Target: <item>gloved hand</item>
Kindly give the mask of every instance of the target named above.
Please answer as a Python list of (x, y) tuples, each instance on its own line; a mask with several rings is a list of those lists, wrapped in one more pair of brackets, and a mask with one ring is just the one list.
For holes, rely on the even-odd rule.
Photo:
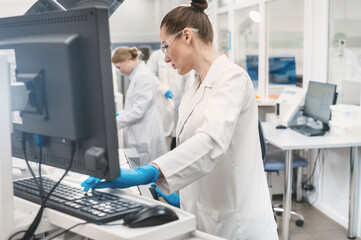
[(168, 98), (172, 99), (174, 96), (173, 92), (169, 89), (169, 91), (168, 89), (164, 95), (167, 99)]
[[(172, 205), (173, 206), (180, 208), (180, 198), (178, 194), (177, 193), (173, 193), (169, 195), (165, 195), (159, 188), (155, 188), (155, 191), (166, 200), (166, 202)], [(152, 187), (156, 187), (156, 185), (155, 184), (151, 184)]]
[(117, 178), (111, 181), (102, 181), (100, 178), (90, 177), (84, 181), (81, 185), (84, 189), (84, 191), (88, 191), (91, 188), (95, 189), (100, 188), (126, 188), (138, 185), (142, 185), (157, 181), (159, 175), (159, 171), (154, 165), (150, 164), (146, 164), (136, 169), (130, 169), (120, 168), (120, 177)]
[(119, 116), (119, 113), (116, 113), (115, 115), (116, 117)]

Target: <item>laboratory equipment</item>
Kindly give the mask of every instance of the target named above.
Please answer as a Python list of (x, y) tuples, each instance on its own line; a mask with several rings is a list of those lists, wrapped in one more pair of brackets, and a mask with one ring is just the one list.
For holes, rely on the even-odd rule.
[(303, 106), (306, 93), (306, 90), (301, 88), (295, 87), (285, 87), (280, 95), (276, 101), (276, 112), (278, 113), (275, 120), (277, 125), (278, 124), (285, 126), (296, 125), (296, 121), (298, 116), (302, 115), (301, 114), (299, 110), (301, 106)]

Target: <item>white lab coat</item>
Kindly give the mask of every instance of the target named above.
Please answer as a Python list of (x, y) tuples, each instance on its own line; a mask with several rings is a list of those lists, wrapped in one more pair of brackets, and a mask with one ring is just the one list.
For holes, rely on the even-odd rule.
[(228, 239), (274, 240), (278, 238), (262, 160), (258, 130), (258, 114), (256, 100), (253, 85), (246, 71), (235, 64), (231, 64), (226, 56), (222, 55), (215, 60), (202, 84), (198, 88), (199, 80), (197, 79), (190, 90), (184, 94), (179, 110), (179, 119), (177, 129), (177, 139), (179, 146), (172, 151), (155, 160), (166, 178), (157, 181), (157, 186), (168, 195), (180, 189), (181, 208), (196, 215), (198, 229)]
[(136, 149), (140, 156), (141, 164), (148, 163), (151, 161), (167, 152), (167, 148), (164, 136), (161, 120), (155, 103), (156, 99), (156, 86), (155, 79), (147, 67), (144, 62), (140, 62), (129, 76), (130, 82), (126, 95), (124, 109), (119, 112), (119, 116), (117, 118), (117, 129), (124, 128), (124, 138), (126, 147)]
[[(158, 89), (157, 98), (157, 105), (162, 119), (165, 136), (175, 137), (176, 129), (176, 124), (178, 120), (178, 110), (181, 99), (186, 89), (187, 89), (193, 84), (194, 80), (194, 76), (193, 72), (182, 76), (178, 74), (177, 70), (172, 67), (170, 63), (165, 63), (165, 56), (163, 52), (159, 49), (152, 53), (150, 57), (147, 62), (147, 65), (152, 73), (156, 76)], [(172, 99), (168, 99), (163, 95), (169, 90), (173, 91), (174, 96)]]

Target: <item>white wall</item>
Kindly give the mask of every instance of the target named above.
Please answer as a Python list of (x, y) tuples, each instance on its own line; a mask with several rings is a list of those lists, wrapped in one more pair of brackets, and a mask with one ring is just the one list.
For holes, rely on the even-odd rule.
[(157, 32), (156, 26), (155, 1), (143, 0), (125, 0), (121, 6), (117, 9), (109, 19), (111, 39), (111, 42), (146, 42), (157, 41), (159, 38), (159, 29)]
[(36, 1), (37, 0), (0, 0), (0, 18), (7, 17), (23, 15)]
[(109, 22), (110, 26), (111, 42), (121, 43), (126, 42), (159, 42), (159, 29), (162, 18), (174, 7), (183, 4), (189, 3), (189, 1), (179, 0), (171, 0), (173, 1), (165, 0), (125, 0), (123, 3), (111, 17)]

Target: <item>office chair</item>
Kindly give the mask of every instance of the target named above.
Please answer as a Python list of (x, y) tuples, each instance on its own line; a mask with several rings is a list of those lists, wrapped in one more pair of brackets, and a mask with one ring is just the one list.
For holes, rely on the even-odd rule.
[[(267, 152), (267, 148), (266, 141), (264, 137), (262, 127), (260, 119), (258, 124), (259, 130), (259, 136), (261, 145), (262, 155), (264, 166), (266, 173), (270, 191), (270, 196), (272, 201), (272, 192), (271, 173), (281, 171), (279, 170), (284, 170), (285, 166), (285, 152), (282, 150), (278, 150), (270, 152)], [(296, 196), (296, 201), (298, 202), (302, 201), (302, 167), (308, 167), (308, 162), (298, 154), (293, 154), (293, 161), (292, 168), (297, 170)], [(296, 226), (302, 226), (304, 222), (304, 218), (301, 214), (291, 210), (290, 214), (298, 217), (298, 220), (296, 220)], [(272, 205), (275, 213), (283, 213), (284, 209), (277, 205)]]

